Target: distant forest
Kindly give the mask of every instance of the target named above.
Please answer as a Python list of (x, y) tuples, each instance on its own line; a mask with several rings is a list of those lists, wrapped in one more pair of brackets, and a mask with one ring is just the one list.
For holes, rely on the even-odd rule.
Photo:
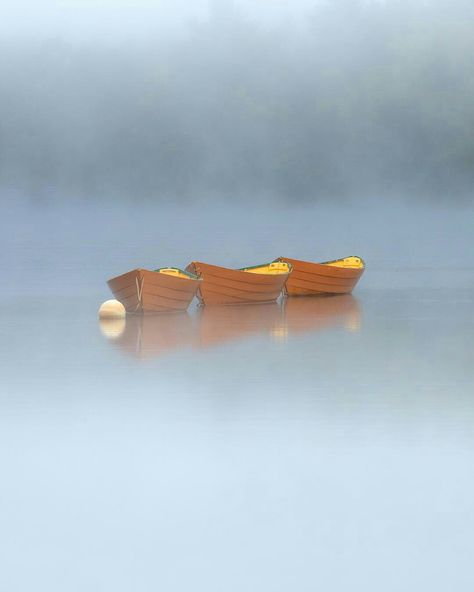
[(474, 170), (474, 2), (458, 0), (388, 0), (384, 2), (331, 1), (313, 8), (304, 26), (264, 27), (236, 11), (217, 13), (205, 23), (190, 25), (185, 36), (132, 44), (78, 44), (54, 38), (46, 42), (0, 40), (0, 192), (32, 197), (58, 196), (63, 197), (190, 200), (196, 198), (301, 200), (305, 201), (403, 195), (410, 199), (469, 200), (473, 196)]

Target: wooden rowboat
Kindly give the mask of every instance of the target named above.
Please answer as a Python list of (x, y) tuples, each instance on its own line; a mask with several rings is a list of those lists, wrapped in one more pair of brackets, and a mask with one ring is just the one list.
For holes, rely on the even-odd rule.
[(136, 269), (111, 279), (107, 282), (116, 299), (122, 303), (128, 313), (148, 313), (178, 311), (186, 310), (196, 293), (201, 281), (196, 275), (176, 268), (168, 267), (155, 270)]
[(360, 257), (354, 256), (341, 259), (320, 263), (315, 263), (284, 257), (280, 257), (277, 261), (285, 262), (289, 263), (293, 266), (293, 270), (286, 283), (285, 291), (288, 296), (341, 294), (350, 293), (363, 273), (365, 266), (364, 262)]
[(272, 302), (277, 300), (291, 272), (291, 263), (277, 261), (270, 263), (238, 269), (231, 269), (196, 261), (189, 264), (186, 270), (198, 275), (203, 281), (199, 286), (197, 294), (201, 302), (206, 305), (256, 303)]

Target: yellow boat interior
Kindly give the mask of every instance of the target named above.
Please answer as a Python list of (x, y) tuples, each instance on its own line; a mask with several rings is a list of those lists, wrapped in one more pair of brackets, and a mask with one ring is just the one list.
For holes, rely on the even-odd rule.
[(361, 269), (365, 268), (365, 264), (361, 257), (355, 256), (346, 257), (346, 258), (325, 262), (321, 264), (325, 265), (344, 268)]
[(164, 267), (153, 270), (155, 272), (173, 276), (178, 277), (184, 279), (194, 279), (192, 280), (200, 279), (196, 275), (190, 272), (182, 270), (178, 268), (170, 267)]
[(291, 270), (291, 264), (283, 261), (276, 261), (264, 264), (245, 268), (241, 268), (240, 271), (244, 271), (250, 273), (273, 275), (288, 274)]

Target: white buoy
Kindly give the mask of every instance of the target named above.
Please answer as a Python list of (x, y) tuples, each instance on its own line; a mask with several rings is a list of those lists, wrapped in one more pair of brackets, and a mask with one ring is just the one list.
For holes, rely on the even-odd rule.
[(109, 318), (124, 318), (126, 314), (125, 308), (122, 303), (114, 299), (105, 301), (100, 307), (99, 310), (99, 318), (104, 319)]

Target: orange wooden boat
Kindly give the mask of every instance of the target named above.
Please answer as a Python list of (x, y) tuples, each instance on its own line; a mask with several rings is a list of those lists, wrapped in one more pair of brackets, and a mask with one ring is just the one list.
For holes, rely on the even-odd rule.
[(273, 302), (278, 298), (291, 272), (291, 263), (277, 261), (270, 263), (238, 269), (231, 269), (196, 261), (189, 264), (186, 270), (198, 275), (203, 280), (198, 289), (197, 295), (201, 302), (206, 305), (256, 303)]
[(363, 260), (359, 257), (355, 256), (345, 258), (327, 262), (317, 263), (310, 262), (284, 257), (280, 257), (277, 261), (285, 262), (289, 263), (293, 266), (293, 270), (286, 283), (285, 290), (287, 296), (342, 294), (351, 292), (364, 271), (365, 265)]
[(186, 310), (196, 293), (201, 281), (196, 275), (176, 268), (168, 267), (155, 270), (136, 269), (111, 279), (107, 282), (116, 299), (122, 303), (128, 313), (148, 313), (178, 311)]

